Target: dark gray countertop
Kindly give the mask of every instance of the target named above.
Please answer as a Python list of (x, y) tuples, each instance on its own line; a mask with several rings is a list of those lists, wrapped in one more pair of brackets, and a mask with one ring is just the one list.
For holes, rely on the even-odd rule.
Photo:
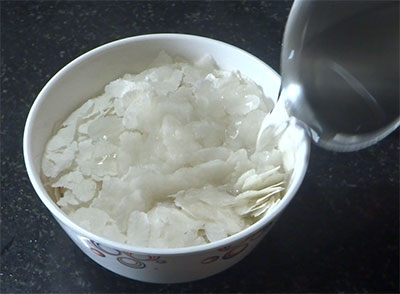
[(278, 71), (281, 40), (284, 26), (291, 4), (285, 1), (263, 2), (135, 2), (131, 1), (51, 2), (23, 1), (9, 2), (1, 1), (1, 269), (0, 273), (1, 293), (22, 292), (44, 293), (101, 292), (121, 293), (126, 292), (399, 292), (399, 132), (397, 131), (378, 144), (360, 152), (342, 154), (325, 151), (312, 146), (310, 165), (303, 184), (295, 198), (272, 230), (255, 250), (245, 259), (227, 271), (201, 281), (172, 285), (158, 285), (139, 282), (121, 277), (98, 266), (79, 250), (62, 230), (36, 195), (27, 177), (22, 157), (22, 139), (24, 123), (31, 105), (41, 88), (62, 66), (83, 53), (102, 44), (124, 37), (157, 32), (174, 32), (196, 34), (221, 40), (242, 48), (259, 57)]

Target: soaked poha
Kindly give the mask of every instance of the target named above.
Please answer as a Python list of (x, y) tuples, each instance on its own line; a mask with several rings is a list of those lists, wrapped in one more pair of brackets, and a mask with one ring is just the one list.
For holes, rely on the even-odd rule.
[(176, 248), (198, 245), (219, 240), (240, 232), (258, 220), (281, 200), (291, 170), (285, 166), (278, 145), (285, 128), (275, 129), (269, 132), (262, 150), (255, 150), (258, 131), (264, 118), (271, 110), (274, 104), (253, 81), (242, 77), (240, 73), (220, 70), (210, 56), (192, 64), (180, 58), (173, 58), (162, 51), (147, 70), (137, 74), (126, 74), (107, 85), (100, 96), (90, 99), (68, 117), (47, 144), (42, 161), (42, 171), (46, 186), (58, 205), (74, 222), (91, 232), (118, 242), (139, 246), (158, 248)]

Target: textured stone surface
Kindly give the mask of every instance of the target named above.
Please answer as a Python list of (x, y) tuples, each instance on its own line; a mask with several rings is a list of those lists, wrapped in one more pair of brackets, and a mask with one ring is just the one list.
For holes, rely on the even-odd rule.
[(0, 292), (71, 293), (107, 292), (111, 293), (134, 292), (356, 292), (399, 292), (399, 131), (393, 134), (378, 144), (360, 152), (343, 154), (327, 152), (313, 146), (309, 170), (297, 195), (270, 233), (246, 259), (225, 272), (201, 281), (175, 285), (152, 285), (125, 279), (102, 268), (90, 260), (68, 238), (35, 194), (26, 174), (22, 153), (22, 139), (24, 123), (30, 107), (41, 88), (60, 68), (81, 54), (104, 43), (125, 37), (156, 32), (175, 32), (202, 35), (228, 42), (254, 54), (278, 71), (281, 40), (291, 2), (280, 1), (264, 2), (189, 2), (79, 1), (59, 2), (47, 1), (9, 2), (1, 1), (1, 251)]

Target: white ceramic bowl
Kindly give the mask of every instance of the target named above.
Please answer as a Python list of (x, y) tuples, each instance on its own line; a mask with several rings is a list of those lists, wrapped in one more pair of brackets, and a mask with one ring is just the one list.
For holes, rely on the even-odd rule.
[(232, 71), (237, 70), (257, 83), (268, 97), (277, 97), (280, 84), (280, 76), (261, 60), (242, 50), (222, 42), (202, 37), (178, 34), (154, 34), (127, 38), (101, 46), (79, 57), (60, 70), (44, 87), (34, 102), (26, 122), (23, 145), (25, 161), (29, 177), (37, 194), (61, 226), (82, 251), (102, 266), (125, 277), (148, 282), (165, 283), (181, 282), (199, 279), (215, 274), (235, 264), (249, 253), (259, 242), (294, 196), (303, 179), (308, 163), (309, 141), (304, 129), (294, 126), (295, 140), (288, 143), (294, 151), (294, 171), (285, 196), (273, 212), (243, 231), (225, 239), (209, 244), (178, 249), (160, 249), (137, 247), (118, 243), (95, 235), (73, 223), (55, 203), (46, 191), (40, 176), (41, 159), (46, 144), (53, 132), (66, 117), (86, 100), (99, 94), (106, 84), (128, 72), (134, 73), (145, 69), (162, 49), (173, 56), (180, 56), (190, 61), (194, 61), (209, 53), (214, 58), (220, 68)]

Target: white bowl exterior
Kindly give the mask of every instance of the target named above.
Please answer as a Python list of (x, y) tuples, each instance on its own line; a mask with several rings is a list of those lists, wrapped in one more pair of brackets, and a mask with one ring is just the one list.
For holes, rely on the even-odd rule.
[(106, 84), (126, 73), (136, 73), (145, 69), (162, 49), (173, 56), (180, 56), (190, 61), (195, 61), (207, 54), (212, 56), (220, 68), (232, 71), (238, 70), (243, 75), (255, 81), (263, 90), (265, 95), (275, 100), (279, 92), (280, 76), (263, 62), (243, 50), (222, 42), (197, 36), (174, 34), (157, 34), (129, 38), (104, 45), (83, 55), (66, 66), (51, 79), (39, 94), (28, 116), (24, 136), (24, 156), (29, 177), (38, 195), (73, 241), (91, 258), (104, 267), (121, 275), (142, 281), (164, 283), (181, 282), (199, 279), (219, 272), (233, 265), (250, 252), (258, 243), (270, 228), (280, 213), (293, 197), (303, 178), (308, 164), (309, 140), (304, 130), (297, 126), (297, 138), (293, 143), (295, 154), (295, 168), (285, 197), (272, 213), (249, 228), (231, 237), (210, 244), (180, 249), (152, 249), (135, 247), (110, 241), (90, 233), (73, 223), (57, 206), (47, 193), (40, 179), (41, 158), (46, 144), (53, 132), (68, 115), (88, 99), (100, 94)]
[(271, 228), (274, 222), (245, 238), (229, 243), (229, 245), (203, 251), (188, 253), (179, 255), (175, 254), (170, 255), (164, 254), (155, 255), (143, 254), (138, 254), (134, 252), (106, 246), (74, 231), (58, 220), (59, 223), (78, 247), (93, 260), (104, 267), (123, 276), (146, 282), (159, 283), (175, 283), (186, 282), (201, 279), (218, 273), (230, 267), (240, 261), (251, 252), (267, 233)]

